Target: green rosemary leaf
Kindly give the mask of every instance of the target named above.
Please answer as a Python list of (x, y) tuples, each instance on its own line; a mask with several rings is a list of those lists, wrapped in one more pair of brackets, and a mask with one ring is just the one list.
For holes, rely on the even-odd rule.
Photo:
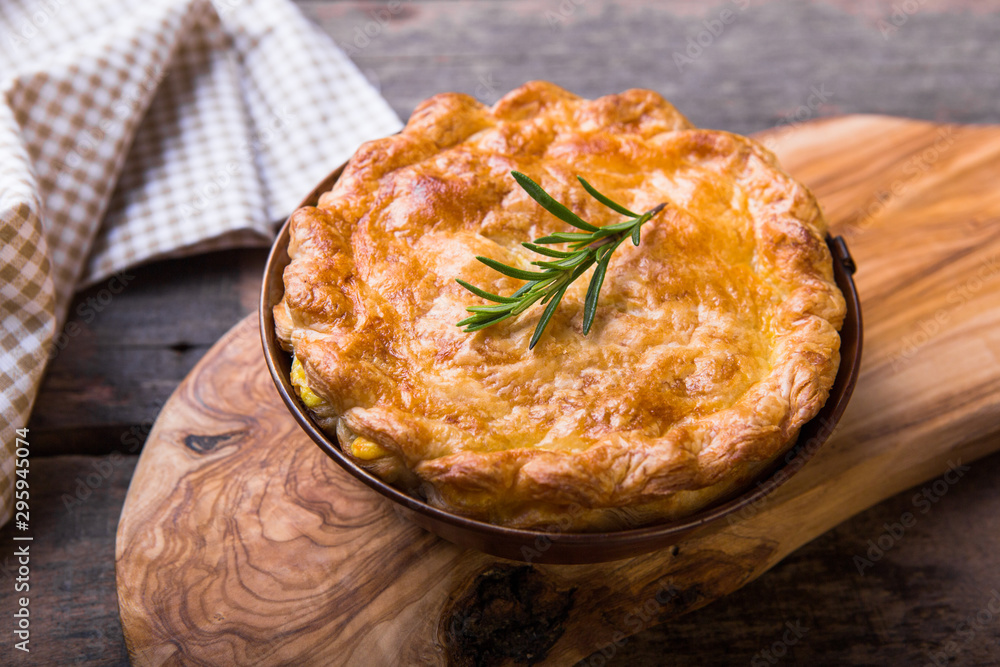
[(584, 221), (562, 204), (554, 199), (542, 189), (540, 185), (521, 172), (511, 171), (512, 175), (521, 187), (540, 205), (558, 218), (579, 229), (591, 232), (595, 231), (599, 228)]
[(519, 314), (525, 310), (538, 300), (543, 298), (549, 292), (540, 288), (536, 288), (525, 295), (522, 302), (514, 307), (511, 314)]
[(630, 231), (634, 225), (640, 224), (641, 218), (637, 220), (629, 220), (619, 223), (602, 227), (599, 231), (593, 234), (598, 237), (610, 236), (620, 232)]
[(511, 297), (519, 300), (526, 294), (540, 285), (542, 281), (532, 281), (520, 287), (516, 292), (511, 295)]
[(604, 256), (598, 263), (591, 280), (585, 299), (583, 326), (582, 330), (584, 335), (588, 334), (591, 328), (596, 312), (600, 290), (602, 286), (609, 262), (611, 252), (607, 252)]
[(635, 218), (640, 217), (640, 214), (635, 213), (614, 201), (598, 191), (581, 176), (577, 176), (577, 178), (588, 193), (604, 205), (621, 214)]
[(588, 259), (588, 254), (578, 254), (580, 255), (570, 257), (557, 262), (537, 261), (531, 263), (540, 268), (560, 270), (577, 266)]
[(538, 323), (529, 344), (529, 350), (533, 348), (538, 341), (541, 335), (552, 317), (568, 286), (568, 284), (562, 287), (549, 302)]
[(512, 313), (502, 313), (498, 314), (473, 314), (460, 322), (464, 323), (459, 326), (474, 327), (478, 327), (481, 325), (495, 323), (512, 316)]
[(527, 242), (522, 242), (521, 245), (526, 248), (536, 253), (555, 258), (565, 258), (573, 256), (574, 253), (570, 252), (561, 251)]
[(512, 310), (511, 304), (500, 304), (502, 305), (490, 306), (470, 306), (466, 308), (467, 312), (488, 314), (505, 313)]
[(513, 316), (513, 313), (509, 313), (495, 318), (486, 320), (466, 326), (465, 331), (469, 333), (475, 332), (493, 325), (505, 320)]
[(478, 255), (476, 259), (484, 264), (507, 276), (524, 280), (535, 280), (553, 277), (558, 274), (554, 271), (540, 272), (533, 272), (506, 265), (496, 260)]
[[(535, 244), (547, 244), (586, 241), (592, 237), (592, 234), (586, 234), (575, 232), (560, 232), (533, 240)], [(601, 231), (599, 229), (595, 234)]]
[(460, 279), (456, 279), (456, 282), (474, 294), (488, 300), (500, 303), (516, 303), (519, 299), (512, 297), (506, 297), (494, 294), (491, 293), (474, 286), (467, 282)]
[[(526, 282), (509, 297), (494, 294), (456, 278), (458, 283), (474, 294), (500, 305), (470, 306), (465, 309), (473, 314), (457, 323), (466, 332), (475, 332), (520, 314), (539, 301), (545, 308), (529, 342), (529, 350), (534, 347), (549, 323), (558, 305), (569, 287), (596, 263), (596, 267), (585, 298), (583, 318), (583, 334), (589, 333), (594, 321), (600, 293), (612, 254), (627, 239), (631, 238), (635, 245), (639, 245), (642, 225), (662, 210), (666, 204), (661, 204), (639, 216), (600, 193), (582, 178), (577, 176), (588, 193), (607, 207), (632, 219), (598, 228), (581, 220), (564, 206), (553, 199), (536, 183), (519, 172), (512, 172), (518, 183), (540, 204), (559, 218), (585, 231), (581, 232), (559, 232), (537, 239), (533, 243), (523, 242), (522, 246), (554, 261), (538, 260), (530, 263), (544, 271), (531, 271), (510, 266), (486, 257), (476, 257), (479, 261), (500, 273)], [(559, 243), (568, 244), (568, 250), (557, 250), (543, 246)]]

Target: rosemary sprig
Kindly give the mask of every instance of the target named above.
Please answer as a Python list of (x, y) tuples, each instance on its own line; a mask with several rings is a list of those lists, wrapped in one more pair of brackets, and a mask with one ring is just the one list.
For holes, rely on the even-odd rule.
[[(556, 233), (521, 244), (532, 251), (551, 259), (531, 262), (539, 271), (520, 269), (483, 256), (476, 256), (479, 261), (502, 274), (528, 282), (509, 297), (493, 294), (460, 279), (455, 280), (472, 293), (498, 305), (466, 307), (471, 315), (456, 324), (467, 332), (478, 331), (520, 314), (538, 301), (546, 307), (529, 343), (529, 350), (535, 346), (569, 286), (592, 266), (596, 265), (585, 299), (583, 326), (584, 335), (589, 333), (595, 316), (599, 294), (612, 254), (625, 239), (630, 238), (635, 246), (640, 245), (640, 227), (665, 207), (663, 203), (641, 214), (634, 213), (598, 191), (582, 177), (576, 176), (586, 191), (605, 206), (629, 218), (625, 221), (600, 227), (588, 223), (553, 198), (528, 176), (512, 170), (514, 179), (532, 198), (553, 215), (581, 231)], [(545, 246), (568, 243), (568, 250), (559, 250)]]

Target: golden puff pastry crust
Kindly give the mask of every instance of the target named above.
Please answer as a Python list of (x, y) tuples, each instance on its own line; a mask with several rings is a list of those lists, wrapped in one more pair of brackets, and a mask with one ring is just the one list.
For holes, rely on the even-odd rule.
[[(321, 425), (360, 466), (448, 511), (505, 526), (608, 530), (687, 515), (743, 486), (794, 443), (799, 430), (822, 407), (837, 372), (844, 300), (834, 281), (825, 220), (812, 194), (782, 171), (772, 154), (750, 138), (694, 127), (655, 91), (631, 90), (590, 102), (547, 82), (527, 82), (488, 108), (465, 94), (439, 94), (418, 106), (402, 133), (363, 145), (316, 207), (301, 208), (293, 216), (284, 297), (274, 311), (279, 338), (296, 359), (293, 382)], [(616, 223), (622, 218), (587, 195), (575, 178), (578, 174), (630, 210), (645, 211), (664, 201), (668, 207), (643, 227), (642, 245), (623, 244), (612, 258), (590, 335), (581, 335), (582, 309), (590, 273), (570, 287), (535, 349), (527, 350), (542, 307), (471, 335), (455, 326), (470, 305), (486, 303), (454, 282), (458, 276), (493, 293), (508, 294), (524, 284), (479, 264), (476, 254), (526, 268), (537, 257), (519, 243), (569, 228), (530, 199), (509, 174), (521, 170), (593, 225)]]

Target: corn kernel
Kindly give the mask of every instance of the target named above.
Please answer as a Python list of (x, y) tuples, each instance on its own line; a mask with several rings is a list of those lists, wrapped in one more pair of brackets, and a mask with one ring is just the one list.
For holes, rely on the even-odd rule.
[(293, 361), (290, 376), (291, 382), (296, 389), (304, 405), (309, 408), (315, 408), (323, 403), (323, 399), (310, 389), (307, 384), (305, 372), (303, 366), (297, 358), (293, 358)]
[(351, 452), (353, 456), (361, 460), (370, 461), (383, 457), (388, 453), (382, 446), (372, 441), (362, 437), (358, 437), (351, 443)]

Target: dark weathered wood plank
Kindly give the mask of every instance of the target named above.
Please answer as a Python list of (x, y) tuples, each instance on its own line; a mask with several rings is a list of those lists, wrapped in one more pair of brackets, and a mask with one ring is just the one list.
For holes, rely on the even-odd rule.
[[(28, 532), (17, 531), (13, 522), (0, 530), (0, 615), (4, 619), (0, 649), (0, 665), (128, 665), (119, 618), (115, 590), (114, 543), (118, 517), (138, 457), (114, 455), (101, 457), (31, 457), (30, 462), (30, 528)], [(29, 597), (30, 628), (29, 653), (14, 649), (12, 639), (13, 619), (18, 597)], [(19, 569), (15, 549), (29, 544), (29, 561), (28, 592), (16, 592), (14, 588)], [(35, 538), (29, 542), (14, 542), (14, 534)]]
[(78, 294), (70, 308), (70, 314), (40, 390), (30, 424), (36, 455), (79, 454), (104, 454), (116, 449), (137, 453), (136, 434), (142, 441), (170, 393), (214, 342), (241, 318), (255, 309), (266, 250), (250, 248), (159, 262), (124, 272), (127, 287), (118, 294), (111, 294), (102, 283)]
[[(596, 0), (474, 2), (428, 1), (401, 2), (399, 11), (390, 14), (388, 2), (355, 3), (308, 0), (298, 4), (351, 55), (361, 70), (375, 82), (402, 118), (419, 102), (437, 92), (456, 90), (489, 102), (525, 81), (536, 78), (549, 79), (587, 98), (617, 92), (632, 86), (659, 90), (697, 125), (748, 133), (778, 124), (810, 103), (798, 119), (850, 113), (879, 113), (946, 122), (996, 122), (1000, 115), (1000, 98), (984, 93), (1000, 84), (1000, 3), (926, 2), (895, 31), (883, 36), (877, 19), (892, 20), (894, 2), (732, 2), (600, 2)], [(717, 36), (706, 31), (705, 20), (714, 28), (723, 8), (733, 11), (732, 21)], [(708, 46), (692, 48), (692, 63), (675, 64), (674, 53), (687, 57), (688, 41), (700, 39)], [(945, 12), (950, 4), (975, 11)], [(815, 86), (826, 99), (809, 98)]]

